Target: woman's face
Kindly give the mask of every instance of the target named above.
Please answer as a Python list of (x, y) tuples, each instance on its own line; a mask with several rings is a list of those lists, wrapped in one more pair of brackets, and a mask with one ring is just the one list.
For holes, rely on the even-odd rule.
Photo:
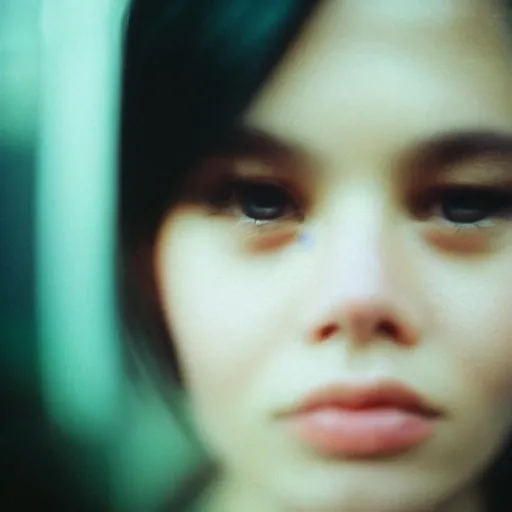
[[(204, 160), (182, 202), (171, 209), (158, 236), (155, 261), (162, 302), (199, 430), (215, 458), (244, 486), (297, 510), (410, 511), (429, 507), (471, 486), (501, 449), (512, 426), (512, 70), (512, 53), (500, 4), (484, 0), (349, 0), (325, 2), (248, 110), (233, 149)], [(330, 386), (371, 385), (394, 380), (422, 395), (438, 411), (431, 434), (413, 446), (385, 453), (385, 429), (348, 447), (328, 450), (297, 435), (283, 414), (316, 390)], [(422, 427), (390, 416), (377, 420)]]

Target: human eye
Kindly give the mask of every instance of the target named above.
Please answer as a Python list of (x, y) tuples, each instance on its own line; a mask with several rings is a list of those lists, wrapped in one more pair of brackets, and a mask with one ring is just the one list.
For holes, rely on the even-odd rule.
[(453, 229), (452, 233), (457, 234), (463, 233), (469, 235), (474, 234), (476, 230), (491, 229), (496, 227), (503, 221), (512, 221), (512, 190), (490, 187), (468, 186), (443, 186), (432, 190), (422, 199), (421, 210), (424, 216), (435, 222), (443, 229)]
[(299, 200), (289, 186), (279, 181), (266, 178), (232, 178), (219, 184), (212, 189), (207, 199), (208, 206), (212, 214), (227, 215), (243, 221), (250, 222), (256, 226), (264, 226), (289, 221), (301, 221), (303, 217), (303, 210)]

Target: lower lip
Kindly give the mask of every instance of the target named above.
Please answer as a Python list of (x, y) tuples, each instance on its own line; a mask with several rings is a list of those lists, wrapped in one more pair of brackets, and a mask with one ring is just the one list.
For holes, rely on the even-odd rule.
[(294, 416), (290, 421), (289, 426), (294, 434), (317, 451), (333, 456), (358, 457), (373, 457), (396, 454), (407, 451), (419, 445), (427, 440), (435, 433), (435, 420), (421, 415), (395, 408), (386, 407), (357, 410), (351, 410), (336, 408), (328, 408), (320, 409)]

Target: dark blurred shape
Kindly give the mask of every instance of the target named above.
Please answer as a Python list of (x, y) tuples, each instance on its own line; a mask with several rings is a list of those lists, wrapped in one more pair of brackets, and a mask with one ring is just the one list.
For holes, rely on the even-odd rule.
[(0, 4), (0, 246), (0, 319), (1, 324), (0, 357), (0, 403), (2, 418), (0, 440), (3, 475), (0, 491), (2, 510), (20, 510), (31, 503), (46, 501), (47, 486), (43, 477), (49, 470), (40, 463), (49, 455), (41, 453), (41, 447), (46, 446), (37, 376), (37, 362), (34, 291), (34, 233), (33, 229), (35, 149), (39, 81), (37, 27), (39, 19), (39, 0), (29, 0), (22, 2), (3, 0)]

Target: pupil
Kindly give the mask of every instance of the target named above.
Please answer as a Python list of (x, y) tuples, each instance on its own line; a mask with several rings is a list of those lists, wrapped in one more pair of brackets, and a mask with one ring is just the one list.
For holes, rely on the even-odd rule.
[(473, 223), (482, 220), (490, 214), (493, 207), (493, 200), (487, 195), (480, 192), (455, 191), (446, 195), (442, 201), (442, 208), (444, 216), (450, 221), (457, 223)]
[(285, 193), (280, 188), (273, 185), (250, 185), (243, 188), (240, 192), (240, 201), (244, 214), (249, 217), (261, 220), (267, 220), (274, 219), (283, 215), (287, 202), (287, 198)]

